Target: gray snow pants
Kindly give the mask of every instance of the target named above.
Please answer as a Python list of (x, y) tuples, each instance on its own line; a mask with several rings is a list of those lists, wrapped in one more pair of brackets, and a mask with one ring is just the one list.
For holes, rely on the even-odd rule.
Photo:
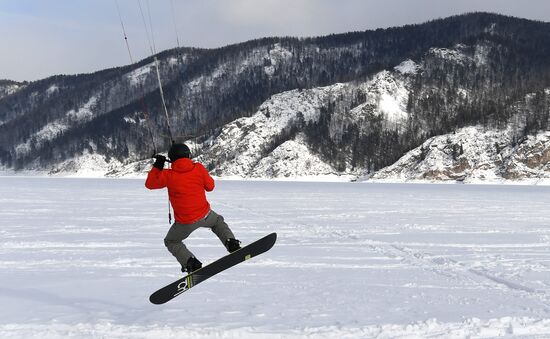
[(225, 222), (223, 217), (211, 210), (206, 217), (192, 224), (181, 224), (177, 222), (174, 223), (169, 230), (164, 240), (165, 245), (171, 254), (174, 255), (180, 264), (185, 267), (188, 259), (193, 256), (193, 255), (182, 242), (184, 240), (193, 232), (199, 228), (202, 227), (210, 228), (225, 246), (226, 239), (235, 238), (231, 230)]

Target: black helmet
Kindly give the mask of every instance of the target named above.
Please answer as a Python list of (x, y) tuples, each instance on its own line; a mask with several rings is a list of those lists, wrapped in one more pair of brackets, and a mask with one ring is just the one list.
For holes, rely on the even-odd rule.
[(171, 147), (168, 153), (168, 156), (172, 162), (173, 162), (181, 158), (190, 158), (191, 154), (190, 150), (188, 146), (182, 143), (176, 143), (171, 145)]

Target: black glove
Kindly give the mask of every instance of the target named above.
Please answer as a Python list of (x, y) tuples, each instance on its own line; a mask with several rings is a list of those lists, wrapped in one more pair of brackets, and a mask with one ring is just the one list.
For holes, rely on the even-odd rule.
[(165, 156), (159, 154), (155, 155), (152, 157), (156, 159), (153, 165), (153, 167), (155, 167), (161, 170), (163, 169), (166, 161), (167, 160)]

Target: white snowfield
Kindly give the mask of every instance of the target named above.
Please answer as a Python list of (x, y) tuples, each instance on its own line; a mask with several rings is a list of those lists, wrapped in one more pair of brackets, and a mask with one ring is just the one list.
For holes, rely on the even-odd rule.
[[(0, 338), (394, 338), (550, 338), (550, 186), (388, 184), (218, 181), (216, 190), (208, 195), (214, 210), (222, 214), (245, 245), (273, 231), (279, 234), (274, 249), (209, 279), (165, 305), (151, 305), (147, 299), (153, 291), (181, 276), (177, 262), (164, 248), (163, 239), (168, 228), (166, 191), (146, 191), (142, 180), (59, 178), (0, 177)], [(209, 230), (198, 230), (186, 242), (198, 258), (206, 264), (225, 254), (224, 248)]]

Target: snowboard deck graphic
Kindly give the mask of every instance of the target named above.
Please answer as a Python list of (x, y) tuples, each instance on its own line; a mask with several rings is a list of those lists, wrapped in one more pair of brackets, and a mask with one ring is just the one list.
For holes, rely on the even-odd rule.
[(162, 304), (167, 302), (205, 280), (223, 271), (240, 263), (265, 252), (272, 248), (276, 241), (277, 233), (272, 233), (264, 237), (203, 267), (172, 283), (158, 290), (151, 295), (149, 299), (152, 304)]

